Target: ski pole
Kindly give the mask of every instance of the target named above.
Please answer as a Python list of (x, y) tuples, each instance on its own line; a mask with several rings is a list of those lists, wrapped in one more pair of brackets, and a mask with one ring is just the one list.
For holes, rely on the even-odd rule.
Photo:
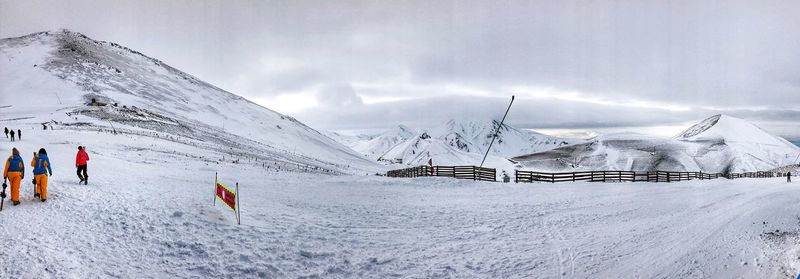
[(2, 211), (5, 197), (6, 197), (6, 193), (5, 192), (7, 185), (6, 180), (7, 180), (4, 176), (4, 181), (2, 185), (2, 190), (0, 193), (0, 211)]
[[(34, 177), (32, 180), (33, 188), (33, 193), (35, 199), (37, 192), (36, 181), (35, 174)], [(36, 152), (33, 152), (34, 156), (34, 164), (38, 164), (38, 160), (37, 158), (38, 156)]]

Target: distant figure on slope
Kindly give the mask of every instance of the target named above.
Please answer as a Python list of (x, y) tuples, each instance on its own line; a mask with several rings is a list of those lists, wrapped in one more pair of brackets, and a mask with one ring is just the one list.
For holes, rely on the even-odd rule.
[(791, 178), (792, 174), (790, 170), (787, 174), (787, 183), (791, 182)]
[(4, 179), (9, 181), (11, 185), (11, 198), (12, 202), (15, 206), (20, 204), (19, 197), (20, 184), (24, 177), (24, 164), (19, 152), (16, 148), (12, 148), (12, 155), (8, 159), (5, 165), (4, 174)]
[(76, 162), (77, 174), (80, 179), (80, 182), (84, 182), (84, 185), (88, 185), (87, 160), (88, 162), (89, 157), (85, 150), (84, 146), (78, 146), (78, 152), (76, 156)]
[(10, 131), (11, 141), (12, 142), (16, 141), (15, 140), (15, 133), (13, 129)]
[(8, 139), (9, 135), (9, 130), (6, 126), (5, 128), (5, 135)]
[(35, 176), (35, 197), (40, 197), (42, 202), (46, 202), (47, 196), (48, 172), (51, 177), (52, 175), (52, 171), (50, 162), (45, 149), (41, 148), (38, 153), (32, 164), (34, 168), (33, 173)]
[(21, 141), (22, 139), (21, 132), (22, 131), (18, 129), (17, 132), (17, 139)]

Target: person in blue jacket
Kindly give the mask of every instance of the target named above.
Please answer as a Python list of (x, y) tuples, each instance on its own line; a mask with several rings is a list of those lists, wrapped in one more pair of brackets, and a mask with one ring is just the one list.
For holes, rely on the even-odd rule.
[(50, 162), (45, 149), (41, 148), (37, 155), (32, 163), (34, 168), (33, 173), (35, 177), (36, 187), (34, 196), (39, 196), (42, 202), (46, 202), (47, 196), (48, 172), (51, 177), (52, 175), (52, 171)]
[(15, 206), (20, 204), (19, 194), (21, 181), (24, 179), (25, 169), (24, 163), (19, 151), (17, 148), (12, 148), (12, 155), (8, 159), (5, 165), (4, 172), (4, 181), (7, 180), (10, 182), (11, 198), (12, 202)]

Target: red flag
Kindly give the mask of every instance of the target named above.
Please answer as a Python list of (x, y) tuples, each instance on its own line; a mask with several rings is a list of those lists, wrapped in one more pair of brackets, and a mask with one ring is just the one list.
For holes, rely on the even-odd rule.
[(236, 194), (225, 186), (225, 185), (220, 182), (216, 182), (216, 196), (226, 204), (233, 210), (236, 211)]
[(432, 159), (431, 157), (428, 161), (428, 165), (431, 166), (432, 166)]

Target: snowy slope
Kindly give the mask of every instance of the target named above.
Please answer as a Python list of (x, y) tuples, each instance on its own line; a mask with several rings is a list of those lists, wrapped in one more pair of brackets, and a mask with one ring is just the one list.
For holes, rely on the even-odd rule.
[[(99, 277), (176, 278), (656, 278), (783, 278), (796, 276), (800, 268), (799, 187), (780, 178), (697, 181), (664, 184), (653, 187), (639, 183), (503, 184), (439, 178), (398, 179), (370, 176), (334, 176), (268, 171), (254, 164), (236, 164), (198, 159), (209, 151), (153, 137), (68, 130), (41, 130), (24, 127), (28, 139), (15, 143), (27, 162), (31, 149), (47, 146), (55, 171), (49, 186), (50, 198), (46, 203), (33, 201), (29, 181), (22, 188), (22, 205), (0, 211), (0, 237), (5, 245), (0, 250), (1, 278), (95, 278)], [(212, 207), (211, 186), (216, 171), (225, 183), (240, 182), (243, 225), (236, 225), (233, 213), (218, 202)], [(76, 144), (90, 145), (90, 185), (77, 185), (72, 166)], [(10, 142), (2, 140), (0, 154), (9, 154)], [(19, 120), (5, 123), (19, 126)]]
[(676, 136), (676, 139), (688, 141), (698, 141), (724, 139), (728, 143), (738, 143), (775, 146), (782, 148), (788, 146), (794, 145), (782, 138), (771, 134), (757, 126), (743, 119), (725, 115), (715, 115), (704, 120)]
[(361, 134), (355, 135), (343, 134), (338, 132), (332, 131), (319, 131), (324, 135), (352, 149), (355, 145), (359, 144), (364, 141), (368, 141), (376, 137), (378, 135), (370, 134)]
[(355, 151), (366, 155), (371, 159), (376, 160), (387, 151), (393, 148), (400, 143), (408, 140), (416, 135), (416, 132), (403, 125), (398, 125), (396, 127), (378, 135), (366, 141), (361, 141), (351, 146)]
[[(417, 135), (399, 143), (381, 155), (378, 160), (390, 162), (399, 162), (410, 165), (424, 164), (430, 159), (439, 164), (474, 165), (480, 164), (480, 161), (490, 144), (494, 133), (501, 124), (497, 121), (491, 121), (483, 122), (450, 120), (432, 129), (421, 131)], [(568, 145), (576, 140), (553, 137), (529, 131), (517, 129), (506, 124), (503, 124), (489, 154), (493, 157), (493, 161), (501, 162), (508, 158), (518, 155), (547, 150)]]
[(545, 171), (625, 170), (644, 171), (658, 170), (681, 171), (730, 172), (765, 171), (793, 163), (800, 149), (781, 138), (770, 134), (751, 123), (734, 117), (717, 115), (702, 121), (673, 138), (660, 138), (634, 134), (615, 134), (596, 137), (587, 143), (565, 147), (549, 151), (521, 156), (513, 158), (526, 168)]
[(349, 147), (372, 160), (376, 160), (380, 158), (380, 156), (400, 143), (405, 141), (415, 136), (417, 132), (403, 125), (399, 125), (393, 128), (376, 135), (369, 135), (365, 134), (350, 136), (333, 132), (329, 132), (330, 137)]
[[(43, 32), (21, 37), (0, 40), (0, 92), (2, 105), (12, 105), (6, 112), (14, 117), (35, 117), (28, 122), (39, 123), (54, 121), (61, 125), (74, 125), (79, 122), (87, 122), (96, 128), (111, 128), (110, 120), (120, 128), (166, 134), (204, 143), (214, 142), (219, 146), (226, 146), (239, 151), (271, 157), (282, 156), (281, 160), (300, 161), (322, 167), (340, 170), (352, 167), (364, 170), (373, 170), (378, 167), (350, 149), (310, 128), (289, 116), (282, 115), (192, 77), (159, 61), (114, 43), (96, 41), (78, 33), (62, 30), (51, 32)], [(86, 107), (92, 98), (108, 105), (104, 107)], [(29, 113), (32, 109), (51, 112), (46, 115), (36, 115)]]
[(731, 169), (753, 169), (767, 170), (793, 163), (794, 158), (800, 153), (800, 148), (780, 137), (771, 134), (751, 123), (741, 119), (725, 115), (715, 115), (691, 127), (674, 138), (681, 141), (695, 144), (712, 143), (722, 144), (729, 153), (729, 157), (723, 159), (730, 162)]

